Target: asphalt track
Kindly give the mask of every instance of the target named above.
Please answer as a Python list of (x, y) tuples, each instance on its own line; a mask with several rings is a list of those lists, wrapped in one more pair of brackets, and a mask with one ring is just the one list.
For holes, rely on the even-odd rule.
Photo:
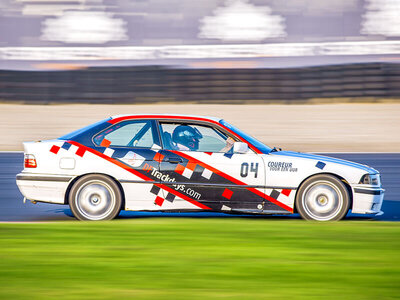
[[(33, 204), (28, 201), (24, 205), (23, 198), (18, 189), (15, 182), (15, 176), (23, 169), (23, 156), (22, 152), (0, 152), (0, 221), (17, 222), (67, 220), (75, 220), (68, 206), (42, 203)], [(365, 164), (375, 168), (381, 172), (383, 186), (386, 190), (384, 203), (382, 208), (385, 214), (381, 216), (363, 215), (353, 215), (350, 213), (345, 220), (358, 220), (360, 219), (390, 221), (400, 221), (400, 153), (334, 153), (330, 154), (324, 153), (326, 155), (349, 160)], [(229, 215), (218, 213), (178, 213), (128, 212), (122, 211), (119, 218), (173, 217), (188, 217), (192, 218), (227, 217), (242, 218), (247, 216)], [(251, 217), (270, 219), (295, 218), (299, 218), (298, 214), (291, 216), (253, 216)]]

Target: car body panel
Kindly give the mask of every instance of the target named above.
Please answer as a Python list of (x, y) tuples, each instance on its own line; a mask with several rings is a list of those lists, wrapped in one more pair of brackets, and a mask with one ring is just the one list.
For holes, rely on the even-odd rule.
[[(267, 147), (261, 149), (248, 141), (230, 126), (221, 124), (221, 119), (197, 116), (177, 115), (122, 115), (110, 118), (54, 140), (24, 143), (24, 154), (33, 154), (37, 161), (37, 169), (25, 168), (17, 177), (17, 184), (21, 192), (27, 199), (60, 204), (67, 203), (68, 190), (76, 179), (86, 174), (104, 174), (119, 182), (125, 197), (125, 210), (168, 211), (205, 210), (264, 214), (279, 213), (294, 213), (296, 193), (303, 181), (316, 174), (331, 174), (338, 177), (349, 186), (352, 198), (352, 213), (381, 213), (384, 190), (379, 186), (360, 184), (360, 178), (366, 174), (379, 174), (376, 170), (360, 164), (324, 156), (285, 151), (266, 151)], [(245, 154), (232, 153), (167, 150), (156, 144), (150, 148), (97, 146), (93, 141), (94, 136), (114, 125), (129, 120), (152, 120), (173, 120), (179, 122), (190, 122), (216, 127), (234, 139), (248, 144), (249, 150)]]
[[(196, 191), (191, 195), (196, 198), (201, 199), (203, 203), (214, 210), (251, 210), (255, 212), (261, 212), (263, 208), (264, 199), (258, 195), (253, 193), (248, 187), (259, 188), (262, 194), (265, 183), (265, 175), (263, 161), (259, 155), (253, 153), (245, 154), (238, 154), (210, 153), (186, 151), (162, 151), (164, 157), (177, 157), (181, 159), (181, 163), (171, 163), (168, 161), (161, 162), (161, 171), (176, 179), (180, 186), (179, 188), (190, 195), (191, 189)], [(257, 166), (257, 172), (245, 178), (240, 176), (241, 166), (244, 163), (253, 164)]]

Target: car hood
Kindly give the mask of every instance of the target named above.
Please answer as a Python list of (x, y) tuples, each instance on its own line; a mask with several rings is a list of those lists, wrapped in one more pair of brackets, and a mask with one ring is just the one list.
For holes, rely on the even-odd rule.
[(326, 156), (313, 154), (296, 152), (288, 151), (279, 151), (275, 152), (270, 152), (269, 156), (270, 155), (279, 156), (293, 157), (306, 159), (310, 159), (316, 161), (321, 161), (325, 163), (333, 163), (356, 168), (364, 171), (370, 174), (375, 174), (379, 173), (378, 171), (366, 165), (361, 164), (341, 159), (334, 158)]

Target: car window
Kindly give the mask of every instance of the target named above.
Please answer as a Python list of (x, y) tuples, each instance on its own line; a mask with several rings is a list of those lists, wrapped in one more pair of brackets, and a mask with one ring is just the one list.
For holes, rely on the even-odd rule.
[(104, 146), (106, 147), (111, 146), (130, 147), (151, 148), (155, 144), (159, 144), (155, 138), (153, 122), (149, 121), (128, 121), (126, 122), (119, 123), (104, 131), (97, 135), (94, 139), (95, 144), (99, 146)]
[(231, 150), (234, 140), (222, 132), (210, 126), (195, 124), (162, 122), (160, 125), (160, 130), (164, 147), (164, 149), (171, 150), (176, 150), (210, 152), (227, 152)]

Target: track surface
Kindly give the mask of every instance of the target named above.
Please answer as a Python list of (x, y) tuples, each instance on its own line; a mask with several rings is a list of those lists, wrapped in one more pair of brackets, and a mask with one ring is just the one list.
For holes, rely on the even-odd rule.
[[(40, 221), (63, 220), (74, 220), (68, 205), (60, 205), (40, 203), (35, 205), (28, 202), (23, 205), (23, 198), (18, 189), (15, 182), (15, 177), (23, 168), (23, 153), (0, 153), (0, 221)], [(384, 215), (376, 217), (369, 215), (355, 215), (349, 214), (347, 219), (370, 219), (375, 220), (400, 221), (400, 153), (340, 153), (328, 154), (324, 153), (324, 155), (350, 160), (368, 165), (375, 168), (381, 172), (383, 185), (386, 190), (383, 207)], [(242, 217), (218, 213), (161, 213), (139, 212), (121, 212), (120, 218), (165, 217)], [(289, 217), (271, 216), (257, 216), (255, 217), (268, 219), (279, 218), (287, 218)], [(299, 218), (297, 214), (291, 218)]]

